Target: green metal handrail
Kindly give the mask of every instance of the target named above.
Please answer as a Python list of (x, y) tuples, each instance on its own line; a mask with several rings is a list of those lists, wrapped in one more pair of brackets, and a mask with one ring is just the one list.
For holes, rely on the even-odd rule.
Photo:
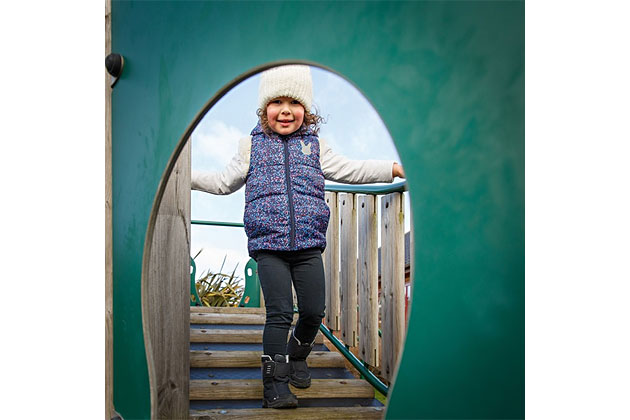
[(319, 328), (327, 338), (342, 354), (365, 378), (375, 389), (384, 395), (387, 396), (389, 388), (382, 382), (369, 370), (363, 365), (362, 361), (357, 358), (353, 353), (351, 353), (339, 339), (333, 335), (331, 331), (322, 323)]
[(408, 191), (407, 182), (405, 181), (400, 181), (400, 182), (384, 185), (364, 184), (360, 185), (340, 184), (333, 184), (335, 185), (326, 184), (325, 191), (334, 192), (341, 192), (365, 194), (383, 195), (395, 192), (401, 192)]
[(235, 227), (244, 227), (244, 223), (234, 222), (227, 222), (209, 221), (195, 220), (191, 220), (191, 224), (204, 225), (218, 226)]
[[(400, 182), (384, 185), (372, 185), (374, 184), (358, 185), (345, 184), (333, 185), (327, 184), (324, 190), (331, 192), (345, 192), (352, 193), (381, 195), (396, 192), (403, 192), (408, 190), (406, 181), (400, 181)], [(225, 222), (213, 221), (191, 220), (191, 224), (200, 225), (220, 226), (231, 227), (244, 227), (244, 224), (240, 222)]]

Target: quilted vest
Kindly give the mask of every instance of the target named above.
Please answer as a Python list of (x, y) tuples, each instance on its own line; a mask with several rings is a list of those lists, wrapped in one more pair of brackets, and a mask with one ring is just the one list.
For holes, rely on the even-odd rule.
[(246, 180), (244, 224), (248, 240), (249, 255), (255, 258), (257, 251), (264, 250), (291, 251), (312, 248), (324, 249), (326, 245), (326, 234), (330, 213), (324, 198), (324, 176), (320, 163), (320, 150), (318, 137), (309, 131), (301, 134), (296, 132), (284, 137), (275, 133), (268, 135), (264, 133), (259, 123), (252, 131), (250, 165)]

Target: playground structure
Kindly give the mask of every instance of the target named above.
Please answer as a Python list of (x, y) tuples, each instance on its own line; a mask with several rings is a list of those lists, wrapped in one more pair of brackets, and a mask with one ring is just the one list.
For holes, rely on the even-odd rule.
[[(189, 188), (185, 166), (175, 166), (188, 151), (186, 140), (204, 113), (232, 87), (249, 76), (275, 65), (300, 62), (330, 69), (356, 85), (372, 103), (388, 127), (405, 167), (414, 219), (413, 292), (408, 331), (397, 373), (393, 373), (386, 418), (522, 418), (524, 414), (524, 4), (520, 2), (400, 2), (333, 3), (287, 2), (114, 2), (111, 6), (111, 50), (125, 57), (123, 72), (111, 94), (111, 152), (109, 241), (111, 284), (108, 294), (107, 323), (111, 348), (108, 407), (126, 418), (166, 418), (188, 413), (189, 285), (189, 250), (176, 247), (189, 236), (189, 203), (169, 199), (185, 195), (168, 193), (168, 183), (177, 191)], [(286, 39), (286, 21), (299, 30)], [(268, 48), (283, 42), (283, 49)], [(180, 358), (165, 357), (172, 351)]]
[[(256, 263), (251, 259), (245, 270), (247, 281), (245, 296), (239, 308), (198, 307), (196, 297), (190, 303), (190, 418), (254, 418), (265, 417), (280, 418), (347, 419), (381, 419), (384, 413), (384, 405), (375, 398), (375, 390), (386, 396), (390, 389), (371, 372), (377, 371), (387, 384), (391, 382), (403, 342), (405, 307), (404, 303), (403, 190), (405, 186), (402, 182), (389, 186), (327, 186), (326, 200), (332, 211), (324, 257), (327, 283), (326, 294), (327, 316), (320, 329), (309, 363), (314, 378), (312, 386), (306, 390), (293, 389), (301, 401), (298, 411), (270, 411), (260, 408), (261, 391), (260, 362), (264, 306), (256, 273)], [(378, 299), (377, 241), (378, 213), (382, 217), (381, 250), (384, 255), (380, 279), (383, 297)], [(191, 224), (241, 228), (243, 224), (194, 220)], [(349, 370), (349, 364), (356, 370), (355, 377)], [(380, 211), (375, 207), (381, 194)], [(357, 256), (357, 246), (360, 242), (362, 252)], [(381, 340), (379, 326), (384, 326)], [(347, 264), (354, 258), (357, 264)], [(348, 349), (359, 355), (359, 359)]]

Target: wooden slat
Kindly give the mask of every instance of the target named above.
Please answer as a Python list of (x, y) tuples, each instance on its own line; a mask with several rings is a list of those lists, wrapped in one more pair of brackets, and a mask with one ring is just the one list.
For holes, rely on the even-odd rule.
[(378, 198), (373, 195), (360, 195), (357, 200), (358, 226), (358, 240), (362, 250), (358, 253), (359, 315), (359, 353), (362, 360), (373, 366), (379, 366), (378, 307), (378, 224), (376, 203)]
[(412, 306), (413, 290), (415, 278), (415, 238), (414, 231), (413, 214), (410, 212), (409, 216), (410, 220), (410, 274), (410, 278), (409, 282), (410, 286), (409, 294), (408, 311), (407, 316), (405, 320), (405, 325), (408, 326), (408, 319)]
[[(111, 122), (111, 95), (112, 91), (109, 81), (109, 75), (104, 68), (105, 78), (105, 196), (105, 331), (106, 335), (105, 344), (105, 418), (110, 419), (114, 416), (113, 397), (113, 285), (112, 210), (112, 155)], [(105, 57), (111, 53), (111, 0), (106, 0), (105, 5)]]
[[(200, 368), (235, 367), (261, 367), (261, 361), (262, 351), (206, 351), (192, 350), (190, 353), (190, 366)], [(344, 359), (342, 355), (336, 352), (324, 351), (320, 352), (314, 351), (308, 356), (307, 361), (309, 367), (317, 367), (340, 368), (344, 367)]]
[[(250, 380), (190, 380), (190, 400), (229, 400), (252, 399), (262, 399), (263, 393), (262, 380)], [(301, 389), (290, 386), (292, 392), (299, 398), (374, 398), (374, 389), (365, 380), (357, 379), (313, 379), (309, 388)]]
[(326, 285), (326, 316), (325, 320), (326, 326), (332, 330), (337, 331), (341, 328), (340, 319), (340, 294), (339, 271), (339, 222), (338, 199), (336, 192), (325, 192), (325, 198), (326, 202), (330, 209), (330, 219), (326, 235), (327, 246), (325, 251), (322, 256), (324, 261)]
[(255, 307), (217, 307), (195, 306), (190, 306), (190, 313), (211, 313), (234, 314), (265, 314), (265, 308)]
[[(148, 264), (144, 269), (142, 296), (145, 342), (147, 340), (149, 381), (151, 392), (151, 410), (153, 418), (177, 418), (188, 412), (188, 402), (185, 391), (188, 386), (189, 366), (186, 354), (189, 348), (188, 319), (189, 295), (189, 282), (190, 212), (190, 146), (186, 145), (170, 175), (156, 215), (152, 215), (153, 227), (150, 231), (151, 245)], [(181, 330), (185, 324), (185, 331)]]
[(343, 342), (347, 345), (353, 347), (357, 345), (357, 226), (356, 209), (354, 203), (354, 194), (348, 193), (339, 193), (340, 225), (340, 235), (341, 241), (340, 245), (341, 265), (341, 337)]
[(270, 415), (270, 409), (259, 408), (247, 409), (223, 409), (201, 410), (191, 410), (190, 415), (190, 419), (203, 420), (239, 419), (256, 420), (267, 420), (271, 417), (278, 420), (293, 420), (295, 419), (306, 420), (374, 420), (381, 419), (384, 414), (384, 407), (297, 407), (299, 408), (288, 410), (274, 410)]
[[(192, 328), (190, 331), (190, 342), (195, 343), (262, 343), (263, 330), (253, 330), (241, 329), (237, 330), (227, 329), (202, 329)], [(323, 335), (319, 331), (315, 339), (316, 344), (323, 344)]]
[[(195, 312), (190, 314), (190, 324), (212, 324), (223, 325), (227, 324), (264, 325), (265, 321), (265, 314), (237, 314), (209, 313), (199, 313)], [(294, 324), (297, 319), (297, 313), (294, 316)]]
[(191, 149), (189, 141), (184, 147), (170, 175), (155, 218), (155, 225), (152, 233), (148, 264), (143, 279), (142, 300), (145, 340), (149, 342), (148, 349), (149, 380), (151, 392), (151, 417), (163, 419), (181, 418), (188, 415), (189, 405), (187, 394), (189, 375), (189, 366), (188, 353), (189, 349), (190, 255), (190, 209)]
[(404, 228), (404, 206), (402, 193), (393, 193), (382, 197), (381, 202), (381, 213), (382, 217), (381, 226), (381, 311), (382, 349), (382, 360), (381, 373), (386, 379), (391, 381), (394, 377), (396, 366), (403, 347), (405, 323), (404, 314)]

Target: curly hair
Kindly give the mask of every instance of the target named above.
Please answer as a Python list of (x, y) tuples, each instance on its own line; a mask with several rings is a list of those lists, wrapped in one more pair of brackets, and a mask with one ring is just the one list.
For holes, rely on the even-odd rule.
[[(313, 108), (315, 112), (313, 113), (305, 109), (304, 112), (304, 120), (302, 125), (298, 131), (302, 133), (309, 129), (316, 135), (319, 133), (320, 127), (321, 124), (325, 123), (324, 118), (319, 115), (315, 106)], [(269, 125), (266, 109), (264, 110), (259, 108), (256, 113), (259, 118), (264, 132), (268, 135), (272, 133), (272, 129)]]

